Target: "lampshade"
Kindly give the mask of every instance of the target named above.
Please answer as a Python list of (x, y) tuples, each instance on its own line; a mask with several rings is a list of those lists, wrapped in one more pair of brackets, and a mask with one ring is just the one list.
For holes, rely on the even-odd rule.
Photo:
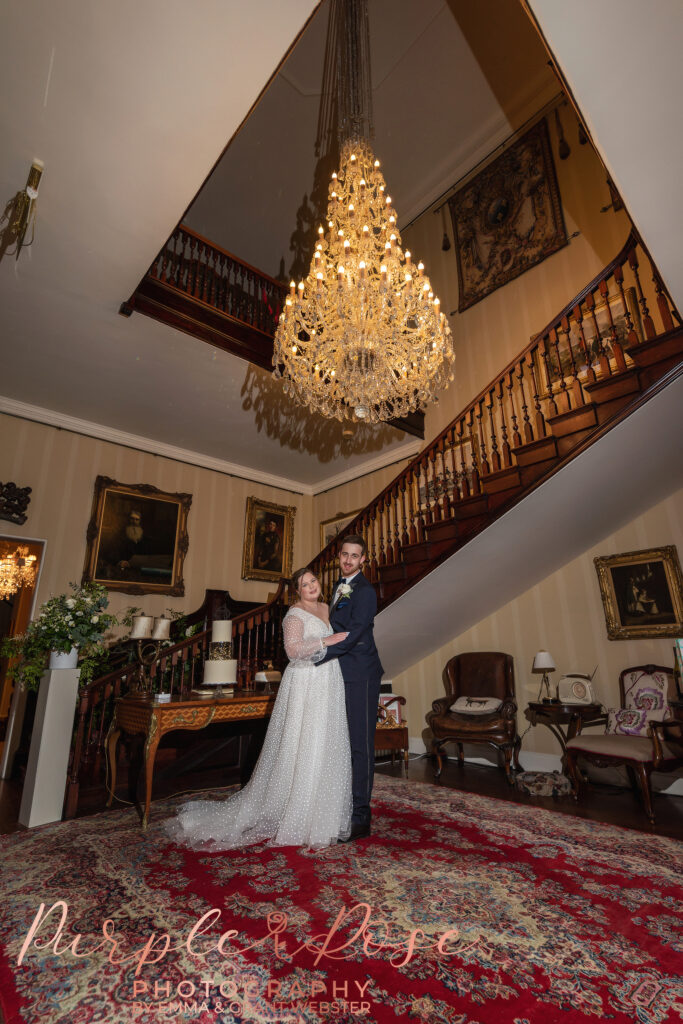
[(140, 639), (151, 638), (154, 620), (154, 617), (141, 614), (133, 617), (131, 631), (129, 635), (131, 639)]
[(548, 651), (542, 650), (535, 655), (532, 668), (532, 673), (545, 673), (555, 671), (556, 667), (551, 655)]
[(170, 632), (171, 620), (167, 618), (163, 615), (155, 618), (152, 634), (152, 639), (158, 640), (169, 639), (170, 637)]

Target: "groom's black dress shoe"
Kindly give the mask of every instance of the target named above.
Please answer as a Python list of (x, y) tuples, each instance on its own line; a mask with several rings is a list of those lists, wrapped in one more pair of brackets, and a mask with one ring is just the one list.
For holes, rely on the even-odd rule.
[(350, 833), (348, 837), (343, 838), (339, 837), (341, 842), (351, 842), (358, 839), (370, 836), (371, 832), (371, 827), (369, 822), (364, 824), (360, 823), (352, 823)]

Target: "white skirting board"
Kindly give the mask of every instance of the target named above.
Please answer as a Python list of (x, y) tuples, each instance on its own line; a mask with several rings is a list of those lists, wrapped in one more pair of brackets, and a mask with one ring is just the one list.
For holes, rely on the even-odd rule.
[[(546, 772), (561, 771), (561, 756), (523, 750), (520, 753), (520, 764), (523, 771), (541, 771)], [(672, 773), (654, 772), (651, 777), (652, 791), (683, 797), (683, 773)], [(630, 782), (624, 768), (600, 769), (583, 762), (584, 771), (595, 781), (630, 788)], [(494, 766), (498, 764), (494, 750), (491, 747), (491, 756), (465, 756), (465, 761), (475, 764)], [(411, 753), (422, 754), (428, 753), (423, 737), (409, 737), (409, 748)], [(458, 760), (448, 751), (458, 749), (454, 747), (445, 747), (450, 760)], [(484, 752), (486, 747), (479, 747)]]
[(60, 669), (46, 672), (41, 679), (26, 774), (18, 820), (28, 828), (62, 820), (68, 762), (78, 691), (80, 669)]

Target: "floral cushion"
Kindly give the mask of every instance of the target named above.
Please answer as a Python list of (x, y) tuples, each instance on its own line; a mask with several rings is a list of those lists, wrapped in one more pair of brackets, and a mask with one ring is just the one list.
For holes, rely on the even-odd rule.
[(638, 670), (627, 673), (624, 677), (624, 709), (653, 710), (664, 710), (663, 718), (667, 720), (673, 716), (668, 703), (669, 697), (669, 675), (662, 672), (655, 672), (651, 674)]
[(498, 711), (502, 705), (502, 700), (491, 697), (478, 697), (460, 696), (450, 707), (450, 711), (459, 714), (479, 715), (488, 714)]
[(668, 707), (650, 709), (642, 708), (624, 708), (608, 710), (608, 720), (605, 732), (609, 734), (620, 734), (624, 735), (646, 737), (649, 723), (653, 721), (663, 721)]

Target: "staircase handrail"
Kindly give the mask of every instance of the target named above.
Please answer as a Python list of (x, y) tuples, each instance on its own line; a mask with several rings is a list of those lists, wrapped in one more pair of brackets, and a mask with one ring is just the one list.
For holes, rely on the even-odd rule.
[[(315, 557), (312, 562), (324, 562), (336, 555), (345, 535), (363, 532), (362, 526), (371, 509), (378, 507), (420, 466), (444, 443), (460, 422), (469, 417), (523, 361), (529, 362), (530, 355), (555, 331), (565, 318), (569, 319), (593, 292), (598, 291), (602, 283), (613, 277), (617, 268), (623, 267), (640, 244), (650, 261), (654, 279), (659, 292), (669, 295), (636, 229), (632, 228), (625, 242), (617, 254), (542, 330), (535, 333), (527, 344), (463, 409), (396, 474), (393, 478)], [(672, 315), (680, 321), (677, 311), (670, 300)]]

